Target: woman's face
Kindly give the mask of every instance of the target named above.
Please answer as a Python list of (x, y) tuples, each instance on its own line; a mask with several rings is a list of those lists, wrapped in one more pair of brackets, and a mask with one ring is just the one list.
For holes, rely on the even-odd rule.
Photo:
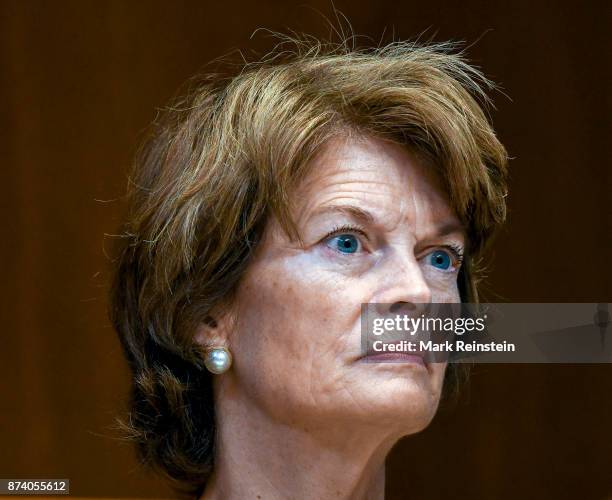
[(271, 220), (254, 258), (238, 290), (235, 306), (235, 324), (229, 335), (228, 344), (234, 356), (233, 374), (239, 391), (271, 417), (280, 422), (312, 428), (337, 423), (382, 424), (402, 435), (422, 430), (433, 417), (439, 401), (446, 365), (410, 362), (388, 363), (365, 363), (361, 356), (361, 303), (403, 304), (437, 302), (459, 302), (457, 276), (460, 263), (455, 253), (465, 245), (463, 231), (434, 170), (405, 148), (373, 137), (331, 140), (313, 162), (309, 174), (293, 195), (293, 213), (304, 244), (290, 240), (276, 220)]

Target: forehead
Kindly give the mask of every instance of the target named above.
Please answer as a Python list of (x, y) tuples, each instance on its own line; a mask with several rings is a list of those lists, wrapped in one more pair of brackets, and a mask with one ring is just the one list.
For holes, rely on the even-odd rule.
[(389, 223), (398, 223), (401, 218), (414, 222), (417, 217), (420, 223), (428, 222), (436, 223), (443, 219), (457, 221), (457, 217), (450, 206), (449, 199), (442, 182), (434, 166), (405, 147), (382, 139), (370, 136), (347, 137), (330, 140), (312, 161), (309, 173), (297, 189), (294, 197), (298, 220), (303, 222), (313, 213), (319, 212), (327, 206), (349, 203), (365, 208)]

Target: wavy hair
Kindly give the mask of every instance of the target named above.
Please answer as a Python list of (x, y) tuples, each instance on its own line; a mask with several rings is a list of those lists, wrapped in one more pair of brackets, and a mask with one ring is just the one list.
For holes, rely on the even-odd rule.
[[(292, 189), (308, 172), (310, 158), (332, 137), (352, 131), (375, 135), (407, 146), (430, 159), (446, 184), (451, 204), (467, 229), (468, 245), (459, 283), (462, 302), (478, 301), (479, 264), (492, 235), (505, 218), (507, 152), (495, 135), (486, 113), (493, 84), (467, 62), (453, 44), (394, 43), (384, 47), (360, 50), (345, 45), (325, 45), (311, 38), (295, 41), (290, 51), (284, 43), (260, 62), (247, 64), (230, 74), (208, 75), (198, 80), (187, 94), (167, 108), (137, 158), (128, 188), (129, 210), (115, 262), (110, 313), (133, 375), (131, 407), (123, 425), (137, 446), (141, 460), (163, 472), (180, 491), (194, 496), (202, 492), (214, 465), (215, 419), (211, 376), (203, 366), (203, 357), (192, 338), (198, 325), (210, 320), (209, 311), (232, 298), (271, 213), (275, 215), (289, 235), (298, 236), (289, 211)], [(459, 374), (451, 365), (446, 373), (451, 380)]]

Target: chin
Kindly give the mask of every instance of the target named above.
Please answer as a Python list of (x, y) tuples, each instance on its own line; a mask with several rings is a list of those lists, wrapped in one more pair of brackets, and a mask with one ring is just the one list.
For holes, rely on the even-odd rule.
[(399, 437), (419, 432), (426, 428), (432, 420), (438, 408), (440, 397), (440, 390), (404, 375), (403, 379), (397, 378), (381, 381), (372, 381), (363, 389), (360, 407), (366, 409), (361, 416), (366, 420), (365, 425), (384, 426)]

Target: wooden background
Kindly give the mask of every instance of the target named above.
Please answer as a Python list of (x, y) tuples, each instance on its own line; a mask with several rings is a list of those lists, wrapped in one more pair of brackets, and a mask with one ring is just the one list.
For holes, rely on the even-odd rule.
[[(115, 233), (121, 219), (127, 170), (145, 128), (179, 86), (212, 59), (236, 49), (266, 51), (272, 42), (262, 34), (249, 38), (257, 27), (325, 34), (329, 29), (316, 9), (333, 18), (330, 1), (222, 1), (0, 1), (0, 162), (2, 178), (1, 316), (0, 477), (70, 477), (73, 494), (88, 496), (168, 496), (167, 487), (138, 468), (129, 446), (117, 440), (111, 425), (125, 402), (128, 377), (118, 344), (106, 318), (107, 263), (105, 233)], [(511, 155), (510, 219), (491, 263), (487, 297), (490, 301), (559, 302), (611, 302), (610, 211), (610, 11), (604, 2), (560, 4), (531, 1), (506, 4), (481, 1), (441, 2), (335, 0), (336, 7), (348, 16), (356, 32), (378, 40), (384, 32), (408, 39), (424, 32), (424, 38), (464, 40), (472, 45), (469, 54), (511, 99), (495, 93), (494, 124)], [(389, 459), (388, 498), (455, 499), (575, 498), (612, 499), (612, 366), (505, 366), (477, 366), (470, 387), (454, 410), (442, 411), (428, 430), (399, 444)]]

